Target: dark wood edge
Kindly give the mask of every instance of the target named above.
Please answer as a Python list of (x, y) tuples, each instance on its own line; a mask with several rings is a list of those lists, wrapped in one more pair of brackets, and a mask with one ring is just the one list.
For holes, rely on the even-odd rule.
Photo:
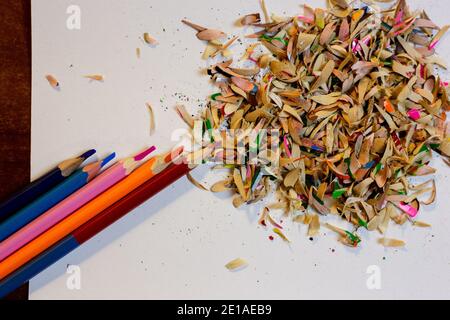
[[(30, 148), (31, 108), (31, 0), (17, 0), (13, 1), (0, 1), (0, 200), (29, 183), (30, 175)], [(28, 283), (7, 296), (6, 300), (28, 300)]]

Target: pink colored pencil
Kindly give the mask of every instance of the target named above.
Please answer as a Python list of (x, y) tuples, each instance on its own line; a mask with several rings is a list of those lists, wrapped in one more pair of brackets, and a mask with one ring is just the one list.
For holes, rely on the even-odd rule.
[(85, 186), (65, 199), (55, 206), (50, 209), (27, 225), (0, 243), (0, 261), (4, 260), (8, 256), (65, 218), (94, 198), (124, 178), (132, 172), (146, 156), (155, 150), (154, 146), (135, 156), (124, 159), (115, 164)]

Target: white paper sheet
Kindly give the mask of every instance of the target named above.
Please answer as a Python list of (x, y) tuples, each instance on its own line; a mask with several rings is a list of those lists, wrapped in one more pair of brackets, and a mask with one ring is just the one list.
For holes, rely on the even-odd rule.
[[(437, 203), (422, 211), (420, 219), (432, 223), (433, 229), (391, 226), (387, 236), (403, 239), (408, 243), (404, 249), (385, 249), (376, 243), (379, 234), (362, 233), (363, 243), (360, 249), (347, 248), (337, 243), (335, 233), (322, 229), (321, 236), (309, 241), (304, 227), (287, 223), (286, 233), (292, 241), (289, 246), (278, 238), (274, 241), (268, 241), (269, 232), (257, 226), (258, 208), (234, 209), (229, 198), (198, 190), (183, 178), (36, 277), (31, 282), (31, 299), (89, 299), (93, 298), (154, 299), (212, 299), (231, 298), (235, 299), (382, 298), (450, 298), (450, 266), (449, 171), (439, 159), (435, 163), (439, 169)], [(33, 60), (32, 148), (32, 173), (35, 178), (60, 160), (94, 146), (102, 156), (114, 150), (121, 158), (154, 143), (161, 149), (169, 145), (171, 132), (185, 126), (172, 109), (177, 102), (183, 102), (195, 111), (212, 89), (203, 69), (207, 64), (200, 58), (205, 44), (196, 39), (194, 31), (179, 21), (185, 17), (200, 24), (221, 29), (236, 34), (241, 32), (232, 25), (239, 15), (260, 11), (258, 1), (218, 0), (198, 0), (194, 1), (156, 0), (34, 0), (32, 4)], [(440, 0), (410, 1), (412, 8), (425, 8), (434, 22), (443, 26), (448, 20), (448, 2)], [(267, 1), (269, 10), (280, 15), (301, 12), (301, 0)], [(70, 5), (77, 5), (81, 10), (81, 30), (69, 30), (66, 24), (70, 15), (65, 12)], [(67, 264), (79, 266), (81, 273), (81, 289), (68, 288)], [(223, 265), (237, 257), (246, 258), (250, 267), (238, 272), (229, 272)], [(157, 123), (156, 134), (149, 136), (149, 115), (144, 102), (152, 103)], [(381, 289), (369, 289), (367, 283), (373, 271), (380, 270)], [(62, 83), (59, 93), (50, 87), (43, 76), (51, 73)], [(160, 43), (154, 48), (148, 47), (141, 39), (144, 32), (152, 34)], [(438, 48), (442, 57), (449, 61), (450, 43), (447, 36)], [(90, 82), (81, 76), (95, 73), (106, 75), (104, 83)], [(208, 173), (204, 167), (193, 172), (200, 181)], [(313, 6), (323, 6), (326, 1), (303, 1)], [(135, 50), (139, 46), (142, 58), (137, 59)], [(325, 219), (339, 225), (334, 218)]]

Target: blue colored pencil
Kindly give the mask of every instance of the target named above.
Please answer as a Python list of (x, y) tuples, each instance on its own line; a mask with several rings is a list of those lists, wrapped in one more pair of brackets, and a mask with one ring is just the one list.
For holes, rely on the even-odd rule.
[(14, 194), (6, 200), (0, 203), (0, 222), (5, 220), (26, 205), (35, 200), (46, 192), (60, 183), (69, 176), (88, 158), (96, 152), (96, 150), (92, 149), (77, 157), (69, 159), (62, 162), (56, 167), (41, 177), (32, 182), (27, 186)]
[(100, 161), (88, 165), (83, 168), (78, 170), (65, 180), (49, 191), (16, 213), (0, 224), (0, 241), (2, 241), (15, 232), (61, 201), (74, 192), (85, 185), (97, 175), (103, 166), (104, 166), (116, 156), (113, 152), (111, 155)]

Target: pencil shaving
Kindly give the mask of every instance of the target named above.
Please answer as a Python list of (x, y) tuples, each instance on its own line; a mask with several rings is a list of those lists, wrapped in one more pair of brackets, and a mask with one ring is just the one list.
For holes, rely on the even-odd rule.
[(401, 247), (405, 246), (405, 242), (401, 240), (389, 238), (380, 238), (378, 241), (380, 244), (386, 247)]
[[(215, 160), (229, 161), (238, 159), (238, 149), (243, 145), (245, 150), (269, 150), (271, 135), (264, 139), (243, 134), (225, 142), (226, 131), (238, 130), (245, 132), (264, 130), (277, 132), (277, 150), (267, 154), (257, 162), (244, 161), (227, 164), (231, 180), (219, 182), (212, 188), (214, 192), (231, 191), (233, 206), (250, 205), (266, 197), (275, 188), (276, 205), (286, 216), (312, 209), (316, 213), (295, 215), (295, 221), (308, 225), (310, 235), (319, 235), (321, 216), (332, 215), (350, 223), (348, 230), (325, 225), (338, 233), (338, 241), (353, 248), (360, 245), (359, 230), (377, 231), (385, 235), (391, 223), (401, 225), (420, 214), (420, 205), (432, 204), (436, 198), (436, 188), (433, 178), (429, 183), (415, 187), (408, 183), (409, 177), (432, 175), (437, 172), (431, 165), (434, 154), (439, 154), (448, 165), (450, 154), (450, 145), (445, 112), (450, 110), (447, 81), (443, 81), (435, 69), (445, 67), (445, 61), (437, 56), (436, 49), (449, 27), (438, 28), (424, 12), (409, 10), (405, 1), (398, 1), (388, 10), (382, 11), (373, 6), (354, 6), (345, 0), (330, 0), (328, 10), (304, 6), (302, 15), (279, 17), (268, 13), (264, 1), (260, 1), (265, 21), (257, 14), (248, 14), (239, 19), (240, 25), (257, 27), (256, 32), (247, 36), (257, 41), (245, 49), (244, 54), (236, 59), (232, 56), (209, 66), (206, 71), (218, 89), (208, 100), (207, 106), (195, 120), (200, 121), (208, 143), (214, 143), (215, 148), (211, 153)], [(198, 33), (212, 36), (201, 38), (208, 41), (203, 58), (217, 57), (233, 39), (222, 44), (218, 38), (219, 32), (183, 20)], [(191, 129), (194, 120), (184, 108), (177, 111)], [(266, 209), (259, 223), (273, 222)], [(243, 68), (243, 63), (255, 66)]]
[(84, 77), (94, 81), (102, 81), (104, 80), (104, 76), (99, 74), (94, 74), (90, 75), (85, 75)]
[(147, 32), (143, 34), (143, 38), (146, 43), (150, 45), (157, 45), (158, 43), (158, 41), (148, 33)]
[(228, 270), (233, 271), (241, 270), (247, 267), (248, 265), (247, 261), (241, 258), (237, 258), (227, 263), (225, 266)]
[(57, 79), (52, 75), (47, 75), (45, 76), (47, 80), (51, 86), (52, 88), (57, 89), (61, 86), (60, 85)]
[(186, 174), (187, 179), (196, 187), (201, 190), (205, 191), (209, 190), (194, 178), (193, 177), (189, 172), (188, 174)]
[(146, 103), (147, 108), (148, 108), (150, 119), (150, 134), (151, 136), (154, 132), (155, 130), (155, 121), (153, 109), (151, 105), (152, 104)]

